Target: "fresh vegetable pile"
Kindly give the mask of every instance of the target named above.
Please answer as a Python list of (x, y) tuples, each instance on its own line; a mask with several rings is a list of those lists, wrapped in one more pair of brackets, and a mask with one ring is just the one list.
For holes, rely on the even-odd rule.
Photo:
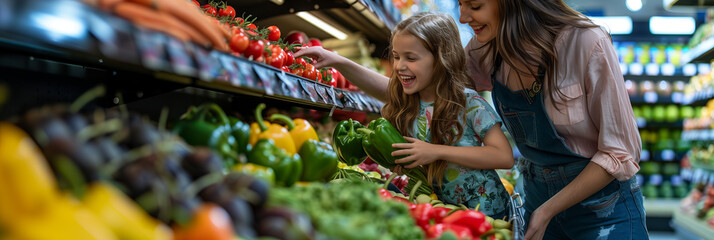
[(269, 204), (289, 206), (294, 209), (306, 212), (310, 217), (317, 231), (330, 239), (342, 239), (346, 240), (355, 239), (424, 239), (423, 233), (415, 224), (413, 219), (410, 215), (406, 205), (393, 201), (381, 201), (377, 193), (378, 186), (374, 183), (359, 181), (344, 181), (337, 183), (321, 184), (317, 183), (289, 188), (274, 189), (269, 200)]

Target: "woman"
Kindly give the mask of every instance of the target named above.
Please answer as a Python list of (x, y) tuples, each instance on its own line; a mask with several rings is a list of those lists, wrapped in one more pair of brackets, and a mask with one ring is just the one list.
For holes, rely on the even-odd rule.
[[(524, 182), (527, 231), (525, 239), (648, 239), (641, 192), (633, 176), (638, 170), (641, 144), (633, 113), (613, 46), (609, 35), (582, 15), (569, 7), (561, 0), (460, 0), (460, 22), (471, 25), (476, 35), (465, 48), (468, 67), (478, 91), (491, 90), (496, 109), (524, 158), (518, 163)], [(335, 66), (354, 84), (373, 96), (386, 96), (388, 79), (338, 55), (322, 49), (311, 48), (298, 52), (297, 56), (307, 55), (317, 59), (316, 67)]]

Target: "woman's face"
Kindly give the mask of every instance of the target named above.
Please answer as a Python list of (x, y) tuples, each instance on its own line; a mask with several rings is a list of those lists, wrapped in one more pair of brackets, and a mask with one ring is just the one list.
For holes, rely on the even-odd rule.
[(402, 33), (396, 33), (392, 39), (393, 71), (398, 74), (398, 79), (402, 85), (405, 93), (410, 94), (419, 93), (421, 100), (431, 102), (435, 93), (435, 88), (432, 79), (433, 69), (435, 62), (434, 57), (430, 51), (425, 47), (419, 39), (410, 34)]
[(485, 43), (492, 40), (496, 37), (500, 23), (498, 0), (459, 0), (460, 12), (459, 22), (467, 24), (474, 30), (477, 40), (481, 43)]

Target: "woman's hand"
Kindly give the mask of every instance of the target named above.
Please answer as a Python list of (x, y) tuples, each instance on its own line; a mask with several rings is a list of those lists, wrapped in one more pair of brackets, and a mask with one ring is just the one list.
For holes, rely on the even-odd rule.
[(296, 58), (304, 56), (312, 58), (315, 61), (311, 64), (318, 69), (325, 67), (337, 67), (339, 60), (343, 58), (336, 53), (331, 51), (327, 50), (320, 46), (314, 47), (296, 47), (300, 51), (295, 52), (294, 57)]
[(439, 149), (441, 145), (431, 144), (414, 138), (408, 137), (404, 138), (410, 143), (400, 143), (392, 144), (392, 147), (399, 149), (394, 151), (390, 154), (393, 156), (397, 156), (406, 155), (406, 157), (399, 159), (395, 160), (395, 163), (407, 163), (413, 161), (415, 161), (411, 164), (404, 167), (407, 168), (412, 168), (423, 165), (429, 164), (439, 159)]
[(539, 240), (543, 239), (545, 233), (548, 225), (552, 219), (552, 215), (543, 210), (541, 206), (535, 210), (532, 214), (528, 225), (528, 229), (526, 230), (525, 239), (528, 240)]

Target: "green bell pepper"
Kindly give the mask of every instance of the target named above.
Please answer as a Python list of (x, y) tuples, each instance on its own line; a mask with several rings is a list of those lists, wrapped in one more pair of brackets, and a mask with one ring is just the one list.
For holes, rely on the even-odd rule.
[[(390, 169), (395, 166), (395, 160), (405, 156), (392, 156), (391, 153), (397, 149), (392, 147), (392, 144), (397, 143), (407, 143), (406, 139), (384, 118), (379, 118), (370, 122), (367, 128), (356, 129), (364, 134), (362, 142), (363, 149), (370, 158), (378, 164)], [(405, 166), (412, 162), (400, 164), (400, 165)]]
[(300, 179), (302, 181), (327, 181), (338, 169), (338, 157), (336, 152), (334, 152), (331, 145), (327, 143), (309, 139), (303, 143), (299, 151), (299, 154), (302, 160), (302, 166), (303, 164), (302, 173)]
[(175, 123), (173, 130), (176, 134), (182, 137), (189, 145), (196, 146), (206, 146), (218, 152), (224, 161), (224, 165), (228, 168), (237, 162), (238, 158), (235, 150), (237, 147), (236, 139), (232, 134), (232, 129), (226, 116), (222, 109), (217, 104), (207, 104), (199, 107), (189, 114)]
[(300, 156), (298, 154), (290, 155), (283, 150), (277, 147), (271, 139), (259, 139), (252, 148), (248, 156), (248, 162), (272, 168), (275, 173), (275, 181), (277, 186), (291, 187), (298, 179), (302, 172), (302, 164)]
[(343, 120), (337, 124), (333, 132), (333, 146), (339, 157), (339, 160), (350, 166), (360, 164), (366, 159), (367, 155), (363, 149), (363, 143), (364, 133), (358, 132), (356, 130), (366, 128), (357, 121), (350, 119), (348, 120)]
[(237, 153), (248, 154), (248, 146), (250, 134), (250, 125), (247, 123), (241, 121), (234, 117), (228, 117), (232, 130), (232, 134), (236, 141), (237, 145)]
[(246, 173), (264, 181), (271, 186), (275, 184), (275, 174), (273, 169), (269, 167), (264, 166), (250, 163), (246, 163), (242, 164), (238, 164), (233, 167), (233, 172), (239, 172)]

